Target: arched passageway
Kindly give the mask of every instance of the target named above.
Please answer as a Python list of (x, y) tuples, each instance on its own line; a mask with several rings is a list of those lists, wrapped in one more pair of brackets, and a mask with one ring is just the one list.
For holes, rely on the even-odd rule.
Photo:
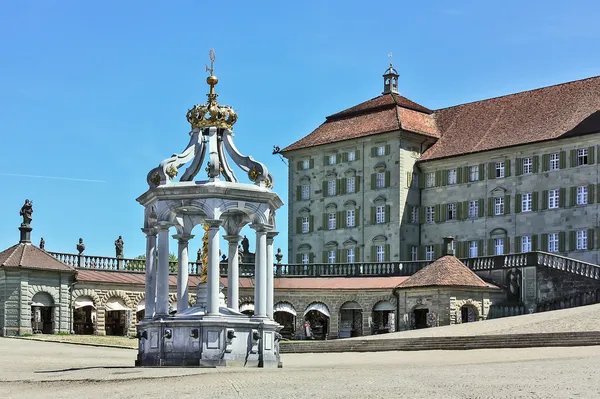
[(54, 333), (54, 301), (51, 295), (46, 292), (40, 291), (33, 296), (31, 306), (31, 324), (33, 333), (37, 333), (50, 334)]
[(371, 334), (380, 334), (392, 332), (394, 331), (395, 320), (394, 306), (388, 301), (378, 301), (373, 308), (372, 317)]
[(362, 308), (356, 301), (350, 301), (343, 304), (340, 309), (340, 320), (339, 337), (344, 338), (362, 336)]
[(106, 311), (105, 320), (105, 329), (106, 335), (121, 336), (126, 335), (129, 323), (128, 322), (130, 309), (127, 307), (122, 299), (118, 297), (110, 297), (105, 306)]
[(274, 320), (284, 327), (278, 332), (285, 338), (290, 339), (294, 338), (294, 335), (296, 327), (296, 319), (297, 313), (294, 307), (290, 303), (286, 302), (278, 302), (274, 307)]
[(329, 309), (325, 304), (316, 302), (309, 305), (304, 312), (305, 323), (304, 324), (303, 329), (305, 337), (311, 339), (324, 340), (328, 338), (330, 320), (331, 316)]
[(80, 296), (74, 301), (73, 308), (73, 330), (75, 334), (92, 335), (96, 329), (96, 307), (94, 304), (93, 299), (89, 296)]

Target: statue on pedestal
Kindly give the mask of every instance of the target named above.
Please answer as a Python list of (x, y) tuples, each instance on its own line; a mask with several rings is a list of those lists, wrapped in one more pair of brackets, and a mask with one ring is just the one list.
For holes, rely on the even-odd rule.
[(122, 259), (124, 257), (123, 254), (124, 242), (122, 238), (122, 236), (119, 236), (117, 240), (115, 242), (115, 246), (116, 256), (118, 259)]
[(277, 264), (281, 264), (282, 258), (283, 258), (283, 254), (281, 250), (281, 248), (278, 248), (277, 252), (275, 256)]
[(249, 252), (249, 242), (248, 238), (244, 235), (244, 236), (242, 240), (243, 253), (246, 254), (250, 253)]
[(32, 214), (33, 212), (32, 203), (33, 202), (26, 198), (25, 202), (20, 211), (20, 216), (24, 217), (23, 218), (22, 226), (29, 226), (32, 220)]
[(79, 238), (79, 241), (76, 247), (77, 250), (79, 255), (83, 255), (82, 254), (85, 249), (85, 244), (83, 242), (83, 238)]
[(238, 257), (238, 263), (243, 263), (243, 250), (241, 246), (242, 245), (238, 245), (237, 255)]
[(44, 241), (43, 236), (40, 240), (39, 248), (43, 250), (45, 249), (45, 239)]

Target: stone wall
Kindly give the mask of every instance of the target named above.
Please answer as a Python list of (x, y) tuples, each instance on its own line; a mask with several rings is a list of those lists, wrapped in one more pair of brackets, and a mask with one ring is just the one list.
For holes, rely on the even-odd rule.
[(5, 336), (5, 309), (6, 305), (5, 290), (5, 271), (2, 269), (0, 269), (0, 336)]
[(600, 289), (600, 281), (587, 278), (575, 274), (563, 272), (559, 270), (546, 268), (538, 268), (537, 273), (537, 296), (540, 303), (570, 296), (576, 294)]

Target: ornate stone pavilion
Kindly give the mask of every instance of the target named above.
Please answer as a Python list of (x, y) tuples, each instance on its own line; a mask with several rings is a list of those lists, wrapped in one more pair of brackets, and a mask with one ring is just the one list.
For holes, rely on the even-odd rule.
[[(191, 126), (190, 141), (183, 152), (166, 159), (148, 173), (149, 190), (136, 200), (145, 208), (144, 231), (147, 240), (146, 265), (145, 319), (138, 324), (139, 346), (138, 365), (143, 366), (246, 366), (275, 367), (279, 366), (277, 323), (273, 321), (273, 298), (274, 288), (273, 265), (273, 239), (275, 235), (275, 211), (284, 204), (272, 190), (273, 180), (265, 165), (241, 154), (234, 144), (232, 128), (238, 116), (230, 106), (218, 104), (215, 90), (218, 80), (213, 74), (214, 53), (211, 49), (211, 69), (207, 82), (210, 87), (207, 104), (195, 105), (186, 115)], [(254, 312), (252, 316), (240, 313), (238, 307), (239, 268), (238, 260), (239, 231), (248, 224), (256, 233)], [(193, 230), (198, 225), (203, 226), (207, 236), (207, 256), (203, 263), (202, 281), (199, 285), (197, 303), (188, 309), (188, 242), (194, 237)], [(173, 237), (178, 240), (177, 299), (177, 312), (173, 317), (169, 313), (169, 229), (174, 227), (177, 233)], [(221, 293), (218, 234), (222, 228), (225, 232), (225, 238), (229, 242), (228, 287), (228, 304)], [(249, 177), (250, 183), (239, 182), (225, 154)], [(205, 156), (208, 160), (206, 180), (195, 180), (204, 163)], [(190, 162), (177, 181), (181, 167)]]

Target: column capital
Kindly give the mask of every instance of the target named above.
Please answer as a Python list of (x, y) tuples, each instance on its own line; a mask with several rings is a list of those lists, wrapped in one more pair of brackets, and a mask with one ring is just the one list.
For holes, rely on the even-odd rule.
[(194, 235), (190, 234), (176, 234), (171, 237), (175, 239), (180, 243), (185, 242), (187, 242), (195, 237)]
[(272, 243), (272, 242), (274, 239), (279, 233), (280, 232), (270, 231), (268, 232), (267, 233), (267, 241)]
[(142, 232), (147, 236), (156, 236), (157, 234), (157, 229), (155, 228), (141, 228)]
[(272, 225), (262, 224), (251, 224), (249, 227), (257, 232), (265, 233), (270, 232), (273, 228), (273, 226)]
[(235, 243), (237, 244), (242, 238), (242, 236), (238, 235), (226, 235), (222, 237), (230, 243)]
[(156, 227), (158, 231), (163, 231), (167, 230), (168, 231), (171, 226), (172, 225), (167, 222), (158, 222)]
[(219, 219), (206, 219), (205, 218), (204, 223), (209, 225), (209, 229), (218, 229), (223, 223), (223, 221)]

